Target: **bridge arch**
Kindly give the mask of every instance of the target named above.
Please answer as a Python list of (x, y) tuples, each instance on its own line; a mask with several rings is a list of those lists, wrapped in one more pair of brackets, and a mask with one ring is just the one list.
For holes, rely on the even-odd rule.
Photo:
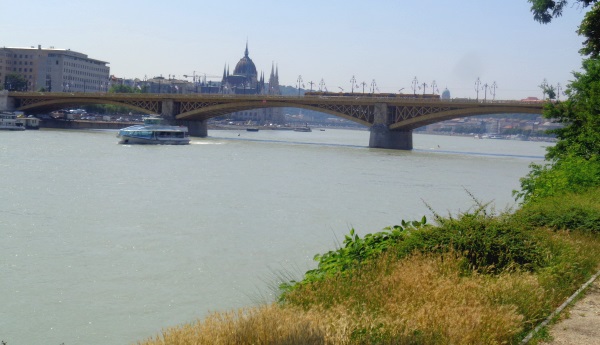
[(511, 107), (503, 106), (498, 107), (478, 107), (455, 109), (428, 114), (400, 121), (390, 125), (390, 130), (408, 131), (431, 124), (462, 117), (468, 117), (481, 115), (504, 114), (521, 114), (525, 113), (536, 114), (542, 114), (542, 108), (521, 107), (517, 106)]
[(127, 103), (105, 99), (89, 98), (63, 99), (57, 98), (59, 99), (46, 100), (28, 104), (18, 107), (17, 110), (27, 112), (25, 111), (40, 112), (49, 112), (66, 108), (89, 104), (95, 104), (99, 105), (108, 104), (127, 108), (144, 113), (148, 113), (148, 109), (142, 107)]
[(175, 117), (178, 120), (205, 120), (216, 117), (235, 112), (254, 109), (275, 108), (297, 108), (329, 114), (369, 127), (373, 124), (364, 119), (360, 119), (334, 110), (319, 107), (300, 103), (261, 101), (247, 101), (233, 104), (221, 104), (211, 105), (198, 109), (185, 112), (180, 114)]

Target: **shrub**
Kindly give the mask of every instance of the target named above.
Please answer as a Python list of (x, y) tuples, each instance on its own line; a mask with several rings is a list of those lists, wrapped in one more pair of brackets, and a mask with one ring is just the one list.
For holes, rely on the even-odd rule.
[(600, 185), (600, 159), (597, 154), (588, 159), (582, 157), (572, 156), (565, 157), (551, 164), (542, 165), (534, 164), (530, 165), (531, 170), (528, 175), (520, 180), (521, 186), (521, 191), (513, 191), (513, 195), (518, 199), (522, 198), (524, 203), (548, 197), (560, 195), (571, 192), (582, 192), (586, 190)]
[(562, 230), (567, 229), (573, 231), (580, 231), (600, 234), (600, 188), (593, 188), (588, 191), (580, 194), (570, 193), (564, 195), (545, 198), (528, 203), (515, 213), (515, 219), (520, 219), (521, 223), (527, 224), (531, 227), (548, 227), (557, 230)]

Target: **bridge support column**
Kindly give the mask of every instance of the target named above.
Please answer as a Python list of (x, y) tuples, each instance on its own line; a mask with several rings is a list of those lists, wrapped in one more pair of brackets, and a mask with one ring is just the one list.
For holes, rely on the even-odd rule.
[(0, 111), (14, 111), (14, 101), (15, 100), (8, 98), (8, 92), (7, 90), (3, 90), (1, 91), (0, 92)]
[(201, 137), (207, 137), (207, 120), (193, 121), (189, 121), (177, 120), (176, 123), (177, 125), (186, 126), (188, 127), (189, 134), (190, 136)]
[(188, 128), (188, 132), (190, 136), (203, 137), (207, 137), (207, 120), (193, 121), (177, 120), (175, 115), (179, 112), (176, 103), (172, 100), (168, 99), (162, 101), (162, 105), (161, 116), (168, 124), (172, 125), (187, 126)]
[(389, 126), (392, 122), (391, 115), (389, 114), (387, 104), (383, 103), (379, 103), (374, 106), (374, 124), (370, 129), (370, 134), (369, 147), (374, 148), (380, 148), (406, 150), (412, 150), (413, 146), (412, 131), (393, 131), (389, 129)]

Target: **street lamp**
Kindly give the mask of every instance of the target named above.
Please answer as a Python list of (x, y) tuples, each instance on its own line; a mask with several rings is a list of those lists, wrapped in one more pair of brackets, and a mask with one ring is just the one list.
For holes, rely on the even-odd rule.
[(416, 98), (416, 91), (418, 87), (418, 80), (416, 76), (415, 76), (412, 82), (411, 87), (413, 89), (413, 93)]
[(476, 99), (478, 102), (478, 97), (480, 89), (481, 82), (479, 76), (475, 82)]
[(303, 80), (302, 81), (302, 77), (303, 76), (299, 75), (297, 80), (298, 84), (298, 96), (300, 96), (300, 88), (302, 84)]

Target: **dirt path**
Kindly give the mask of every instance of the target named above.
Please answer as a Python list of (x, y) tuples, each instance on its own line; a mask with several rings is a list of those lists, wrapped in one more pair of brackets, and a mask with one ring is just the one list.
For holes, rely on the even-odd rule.
[(594, 283), (590, 285), (584, 298), (576, 302), (574, 306), (570, 309), (569, 314), (566, 318), (551, 326), (549, 334), (553, 337), (553, 341), (543, 344), (560, 345), (584, 344), (587, 345), (600, 345), (600, 277)]

